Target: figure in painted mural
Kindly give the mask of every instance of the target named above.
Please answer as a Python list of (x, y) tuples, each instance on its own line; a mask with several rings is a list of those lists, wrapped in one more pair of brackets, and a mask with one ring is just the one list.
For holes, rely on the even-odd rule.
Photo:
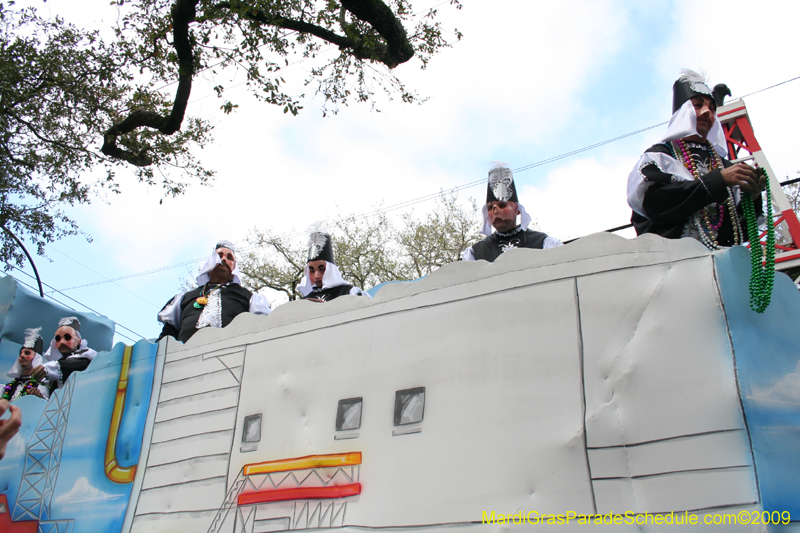
[(170, 335), (185, 343), (199, 330), (205, 327), (225, 327), (239, 314), (247, 312), (268, 315), (271, 311), (270, 305), (264, 296), (253, 293), (242, 286), (236, 259), (234, 246), (228, 241), (222, 240), (217, 245), (196, 279), (198, 287), (190, 291), (177, 294), (158, 314), (158, 320), (164, 325), (158, 340)]
[(544, 233), (527, 229), (531, 222), (531, 217), (519, 201), (513, 178), (513, 172), (505, 163), (493, 162), (489, 172), (487, 190), (487, 200), (482, 210), (483, 222), (481, 233), (488, 237), (463, 251), (461, 259), (466, 261), (481, 260), (492, 262), (503, 253), (511, 249), (520, 248), (548, 249), (564, 245), (561, 241)]
[(631, 220), (638, 234), (654, 233), (666, 238), (693, 237), (712, 249), (738, 245), (748, 241), (740, 201), (742, 192), (753, 196), (757, 216), (761, 216), (762, 208), (760, 196), (766, 185), (766, 179), (752, 167), (744, 163), (734, 164), (722, 157), (726, 154), (724, 133), (716, 114), (717, 107), (723, 105), (725, 96), (732, 94), (726, 85), (718, 84), (711, 91), (702, 75), (690, 70), (684, 70), (673, 86), (673, 114), (661, 143), (651, 146), (639, 160), (628, 178), (628, 202), (633, 211)]
[(47, 380), (50, 393), (62, 386), (73, 372), (85, 370), (97, 354), (95, 350), (89, 348), (87, 340), (82, 339), (80, 332), (81, 324), (77, 317), (65, 317), (60, 320), (57, 329), (48, 349), (44, 354), (44, 364), (35, 367), (32, 376), (38, 380)]
[(343, 278), (334, 260), (334, 255), (332, 237), (323, 227), (322, 222), (317, 222), (309, 229), (308, 257), (304, 275), (298, 288), (304, 299), (317, 302), (328, 302), (343, 295), (365, 296), (372, 298), (367, 292), (346, 282)]
[(24, 342), (20, 350), (18, 358), (7, 374), (13, 380), (4, 386), (2, 394), (2, 399), (13, 401), (22, 396), (31, 395), (45, 399), (49, 397), (47, 384), (33, 377), (33, 370), (42, 364), (43, 340), (40, 334), (41, 327), (34, 329), (26, 329)]

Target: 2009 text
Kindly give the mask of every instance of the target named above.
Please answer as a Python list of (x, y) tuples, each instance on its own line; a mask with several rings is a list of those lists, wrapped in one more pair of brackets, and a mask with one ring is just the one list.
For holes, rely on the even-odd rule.
[(532, 524), (544, 524), (555, 525), (575, 523), (579, 524), (616, 525), (695, 525), (699, 524), (716, 525), (752, 525), (787, 524), (791, 522), (791, 516), (788, 511), (751, 511), (743, 510), (737, 513), (711, 513), (700, 515), (688, 512), (652, 514), (628, 511), (622, 514), (581, 514), (570, 512), (557, 514), (543, 513), (533, 510), (526, 514), (521, 512), (506, 514), (482, 511), (482, 523), (487, 523), (511, 525)]

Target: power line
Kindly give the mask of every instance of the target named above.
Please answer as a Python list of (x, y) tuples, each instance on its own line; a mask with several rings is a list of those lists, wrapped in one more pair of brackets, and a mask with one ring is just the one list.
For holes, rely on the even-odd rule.
[(77, 286), (70, 287), (62, 289), (62, 291), (70, 290), (92, 286), (131, 278), (160, 272), (194, 264), (206, 260), (203, 258), (195, 259), (172, 265), (161, 267), (146, 271), (108, 279), (105, 281), (94, 282)]
[(143, 298), (139, 295), (112, 281), (107, 278), (98, 272), (94, 270), (82, 263), (58, 250), (54, 248), (50, 249), (54, 251), (69, 259), (93, 273), (103, 278), (106, 282), (110, 282), (119, 288), (138, 298), (146, 303), (150, 304), (154, 307), (158, 308), (157, 305)]
[[(607, 229), (601, 231), (611, 233), (634, 227), (632, 223), (628, 223), (623, 225), (612, 228)], [(779, 185), (783, 187), (784, 186), (791, 185), (800, 182), (800, 177), (795, 179), (779, 182)], [(571, 239), (564, 241), (564, 244), (569, 244), (583, 237), (576, 237)]]
[[(512, 170), (517, 173), (541, 166), (585, 152), (662, 126), (668, 124), (668, 120), (660, 123), (631, 132), (590, 145), (532, 163)], [(367, 218), (383, 213), (410, 206), (439, 197), (443, 193), (454, 193), (486, 182), (484, 178), (473, 182), (457, 186), (447, 190), (434, 193), (421, 197), (396, 204), (354, 217), (355, 220)], [(745, 95), (738, 98), (744, 98), (779, 86), (800, 79), (799, 76), (771, 86)]]
[[(43, 282), (44, 285), (55, 292), (57, 292), (66, 298), (99, 315), (104, 316), (102, 313), (75, 299), (46, 283)], [(144, 336), (136, 332), (116, 321), (114, 321), (115, 324), (124, 329), (143, 339), (147, 339)], [(3, 262), (9, 267), (16, 270), (33, 279), (35, 278), (23, 270), (9, 263)], [(54, 298), (51, 294), (47, 294), (48, 297), (73, 310), (76, 310), (68, 305)], [(124, 336), (130, 340), (133, 340), (121, 333), (118, 333), (122, 336)]]
[(660, 123), (625, 134), (588, 146), (581, 148), (528, 165), (515, 170), (513, 172), (520, 172), (546, 164), (578, 154), (619, 140), (639, 134), (644, 132), (667, 124), (668, 120)]
[(743, 98), (766, 91), (771, 89), (796, 80), (800, 79), (800, 76), (793, 78), (779, 83), (766, 88), (755, 91), (738, 98), (744, 99)]
[[(70, 310), (77, 312), (77, 310), (69, 305), (56, 299), (49, 295), (48, 296), (49, 298)], [(34, 287), (23, 281), (15, 278), (17, 282), (27, 287), (35, 292), (36, 290)], [(131, 338), (124, 334), (115, 330), (115, 333), (129, 340), (134, 343), (137, 342), (136, 340)]]
[[(582, 153), (662, 126), (669, 122), (665, 121), (577, 149), (514, 169), (517, 173), (522, 172)], [(444, 190), (395, 204), (359, 215), (354, 216), (352, 220), (360, 220), (373, 217), (385, 213), (408, 207), (434, 199), (444, 194), (451, 194), (485, 183), (485, 178)], [(146, 275), (193, 264), (203, 261), (203, 259), (196, 259), (173, 265), (110, 279), (111, 282)], [(744, 98), (782, 85), (800, 79), (799, 76), (747, 94), (738, 98)], [(99, 285), (107, 282), (101, 281), (67, 288), (62, 290), (69, 290)], [(302, 231), (288, 235), (287, 238), (302, 235)], [(245, 251), (256, 248), (255, 245), (239, 249)]]

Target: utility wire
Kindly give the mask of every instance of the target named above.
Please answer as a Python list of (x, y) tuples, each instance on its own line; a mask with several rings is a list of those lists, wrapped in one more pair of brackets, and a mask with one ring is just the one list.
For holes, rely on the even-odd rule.
[[(48, 295), (49, 298), (63, 306), (73, 311), (78, 312), (75, 308)], [(36, 293), (37, 289), (25, 282), (19, 279), (15, 278), (17, 282), (27, 287)], [(120, 332), (115, 330), (115, 334), (117, 334), (135, 343), (137, 341)]]
[[(103, 316), (103, 313), (100, 312), (56, 289), (48, 284), (43, 282), (43, 285), (62, 295), (68, 299), (99, 315)], [(5, 262), (8, 267), (15, 269), (27, 276), (33, 279), (35, 278), (20, 268), (9, 263)], [(136, 335), (142, 339), (146, 338), (138, 333), (115, 321), (114, 321), (118, 326)], [(75, 309), (57, 300), (50, 294), (46, 295), (61, 304), (75, 311)], [(124, 336), (122, 333), (119, 334)], [(130, 338), (126, 336), (126, 338)]]
[[(634, 227), (632, 223), (627, 224), (604, 230), (601, 232), (607, 232), (611, 233)], [(785, 186), (793, 184), (800, 182), (800, 178), (795, 178), (795, 179), (779, 182), (779, 186)], [(576, 237), (571, 239), (564, 241), (564, 244), (568, 244), (583, 237)], [(777, 213), (773, 216), (779, 216)]]
[[(93, 273), (103, 278), (107, 282), (113, 283), (114, 285), (154, 307), (158, 308), (157, 305), (143, 298), (139, 295), (112, 281), (107, 278), (98, 272), (94, 270), (73, 258), (56, 249), (51, 247), (50, 249), (69, 259)], [(50, 294), (51, 294), (55, 291), (51, 291)]]
[(796, 80), (800, 79), (800, 76), (793, 78), (779, 83), (766, 88), (755, 91), (747, 94), (738, 98), (742, 99), (749, 96), (763, 92), (782, 85)]
[[(513, 170), (513, 172), (518, 173), (581, 153), (638, 134), (667, 124), (667, 121), (660, 123), (625, 134), (559, 155), (548, 158)], [(454, 187), (448, 190), (442, 191), (400, 203), (368, 213), (352, 217), (356, 220), (367, 218), (383, 213), (418, 204), (435, 198), (445, 194), (453, 193), (485, 183), (485, 179), (475, 181)]]
[(172, 265), (161, 267), (146, 271), (108, 279), (105, 281), (94, 282), (77, 286), (60, 289), (63, 291), (93, 286), (97, 285), (141, 276), (160, 272), (198, 263), (205, 260), (205, 258), (198, 259), (195, 259)]
[[(514, 169), (517, 173), (522, 172), (582, 153), (662, 126), (668, 123), (667, 121), (643, 128), (587, 146), (545, 159)], [(485, 183), (485, 178), (444, 190), (395, 204), (353, 217), (353, 220), (360, 220), (373, 217), (377, 215), (408, 207), (437, 198), (443, 194), (451, 194)], [(109, 282), (137, 277), (198, 263), (204, 259), (192, 260), (143, 272), (131, 274), (111, 279), (67, 288), (61, 290), (69, 290), (93, 286)], [(763, 89), (758, 90), (737, 98), (744, 98), (782, 85), (800, 79), (800, 75)], [(291, 238), (303, 234), (302, 231), (285, 236)], [(256, 246), (249, 246), (239, 250), (246, 251), (256, 248)]]

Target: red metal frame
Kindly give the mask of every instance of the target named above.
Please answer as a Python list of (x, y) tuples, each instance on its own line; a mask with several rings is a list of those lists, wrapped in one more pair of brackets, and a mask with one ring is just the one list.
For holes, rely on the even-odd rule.
[[(730, 159), (737, 159), (739, 151), (742, 147), (751, 154), (761, 150), (761, 148), (756, 139), (747, 115), (743, 115), (735, 118), (729, 122), (722, 122), (725, 116), (739, 111), (746, 110), (743, 104), (741, 107), (725, 111), (718, 116), (721, 122), (727, 144)], [(739, 135), (735, 135), (738, 131)]]
[[(734, 160), (739, 158), (739, 153), (742, 148), (752, 156), (762, 150), (756, 138), (747, 114), (745, 104), (741, 105), (721, 112), (718, 115), (724, 133), (730, 159)], [(776, 263), (797, 258), (798, 254), (794, 253), (781, 257), (781, 252), (796, 252), (800, 243), (800, 222), (793, 210), (789, 209), (782, 212), (773, 214), (778, 217), (772, 221), (774, 226), (785, 223), (793, 240), (793, 244), (788, 246), (776, 245)], [(736, 113), (740, 115), (726, 120), (725, 117)], [(763, 232), (759, 238), (763, 238), (767, 232)]]

